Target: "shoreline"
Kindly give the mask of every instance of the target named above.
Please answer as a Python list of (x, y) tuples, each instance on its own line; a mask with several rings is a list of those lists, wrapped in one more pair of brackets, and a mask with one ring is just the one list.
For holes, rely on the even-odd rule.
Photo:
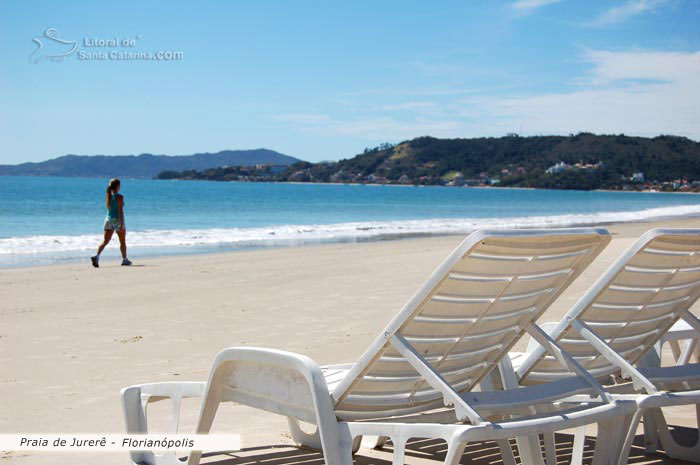
[[(303, 248), (330, 245), (379, 243), (408, 240), (465, 236), (473, 231), (464, 232), (408, 233), (390, 233), (367, 236), (346, 237), (315, 239), (311, 238), (291, 239), (282, 239), (275, 243), (273, 238), (270, 243), (264, 243), (253, 245), (240, 245), (221, 243), (173, 246), (133, 247), (139, 252), (129, 256), (139, 261), (175, 257), (184, 257), (222, 255), (234, 254), (249, 251), (273, 250), (293, 248)], [(674, 222), (693, 222), (700, 219), (700, 214), (693, 216), (671, 216), (639, 220), (587, 222), (561, 226), (556, 225), (548, 226), (522, 226), (508, 229), (542, 229), (588, 227), (619, 227), (646, 224)], [(34, 262), (4, 263), (0, 262), (0, 273), (4, 270), (75, 265), (88, 261), (93, 251), (85, 249), (85, 256), (75, 257), (40, 258)], [(121, 260), (116, 243), (112, 241), (102, 258), (103, 261)], [(482, 229), (493, 229), (488, 226)]]
[[(195, 251), (185, 247), (178, 251), (140, 255), (128, 255), (136, 261), (135, 265), (165, 261), (182, 261), (232, 258), (240, 254), (257, 253), (274, 253), (278, 251), (312, 249), (330, 247), (359, 246), (389, 244), (397, 242), (413, 241), (448, 240), (465, 237), (473, 231), (463, 233), (412, 234), (379, 236), (375, 237), (331, 240), (310, 240), (302, 243), (288, 244), (232, 247), (226, 250), (218, 250), (214, 247)], [(599, 227), (608, 229), (613, 236), (635, 237), (635, 232), (664, 227), (679, 228), (700, 228), (700, 215), (693, 217), (670, 218), (621, 222), (606, 222), (590, 223), (559, 227), (524, 227), (512, 229), (549, 229)], [(90, 252), (86, 251), (86, 256), (59, 262), (0, 265), (0, 273), (14, 271), (68, 268), (85, 265), (89, 265)], [(122, 261), (118, 249), (114, 244), (110, 243), (109, 254), (101, 257), (100, 263), (118, 264)]]

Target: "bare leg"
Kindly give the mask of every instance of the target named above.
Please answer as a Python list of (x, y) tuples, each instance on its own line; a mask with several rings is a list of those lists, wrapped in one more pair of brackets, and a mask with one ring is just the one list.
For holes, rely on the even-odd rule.
[(97, 250), (98, 257), (110, 241), (114, 232), (114, 231), (109, 229), (105, 229), (104, 232), (104, 237), (103, 241), (99, 246)]
[(120, 242), (120, 249), (123, 260), (127, 258), (127, 254), (126, 237), (125, 239), (126, 234), (126, 230), (123, 228), (116, 231)]

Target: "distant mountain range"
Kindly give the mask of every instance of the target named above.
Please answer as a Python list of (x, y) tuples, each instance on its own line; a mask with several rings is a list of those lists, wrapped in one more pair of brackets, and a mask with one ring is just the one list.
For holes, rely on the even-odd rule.
[(46, 161), (34, 163), (24, 163), (17, 165), (0, 165), (0, 175), (54, 176), (77, 177), (108, 177), (151, 178), (164, 171), (205, 170), (210, 168), (227, 166), (283, 165), (287, 166), (301, 161), (300, 159), (262, 148), (250, 150), (226, 150), (215, 153), (203, 153), (175, 156), (145, 154), (137, 155), (117, 155), (113, 156), (97, 155), (67, 155)]

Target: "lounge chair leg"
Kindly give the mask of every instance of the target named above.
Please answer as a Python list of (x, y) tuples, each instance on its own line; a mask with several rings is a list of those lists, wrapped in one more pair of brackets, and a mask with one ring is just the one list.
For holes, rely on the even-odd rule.
[(404, 463), (405, 446), (408, 438), (404, 438), (403, 436), (392, 436), (391, 438), (393, 446), (393, 452), (392, 465), (403, 465)]
[[(557, 465), (556, 453), (555, 436), (555, 432), (551, 432), (547, 433), (542, 434), (544, 445), (544, 456), (546, 465)], [(555, 409), (550, 406), (542, 406), (541, 409), (542, 411), (547, 412), (554, 413)]]
[[(220, 393), (217, 389), (216, 393), (209, 390), (209, 395), (205, 396), (205, 401), (201, 409), (198, 423), (196, 429), (196, 434), (207, 434), (210, 430), (221, 400)], [(187, 465), (199, 465), (201, 458), (202, 451), (192, 451), (188, 458)]]
[[(647, 417), (651, 417), (651, 425), (654, 427), (652, 432), (655, 440), (655, 444), (660, 443), (663, 449), (668, 456), (674, 459), (687, 461), (696, 463), (700, 462), (700, 437), (695, 445), (688, 447), (680, 445), (673, 437), (665, 420), (662, 410), (659, 408), (653, 408), (646, 411), (644, 418), (646, 422)], [(700, 419), (700, 407), (696, 404), (696, 414)]]
[(674, 359), (675, 360), (679, 360), (679, 359), (681, 355), (681, 350), (679, 342), (676, 340), (672, 340), (668, 342), (671, 348)]
[(466, 444), (465, 442), (454, 442), (451, 440), (448, 444), (448, 449), (444, 463), (444, 465), (458, 465), (464, 452)]
[(522, 465), (545, 465), (542, 455), (539, 434), (515, 438), (517, 443), (520, 454)]
[(680, 358), (677, 360), (676, 365), (684, 365), (688, 364), (697, 344), (697, 339), (692, 339), (687, 341), (687, 342), (683, 348)]
[(582, 465), (583, 461), (583, 454), (585, 445), (586, 433), (586, 425), (582, 425), (575, 429), (572, 451), (571, 465)]
[(630, 424), (632, 420), (632, 415), (627, 415), (623, 417), (616, 417), (604, 420), (597, 423), (598, 431), (592, 465), (617, 465), (628, 433)]
[(361, 441), (361, 436), (354, 437), (350, 430), (347, 423), (342, 422), (338, 422), (336, 427), (333, 432), (326, 430), (326, 439), (322, 433), (321, 436), (322, 449), (324, 461), (326, 465), (353, 465), (353, 448)]
[[(121, 395), (123, 413), (126, 425), (126, 432), (130, 434), (148, 433), (145, 407), (142, 403), (141, 394), (141, 389), (138, 387), (130, 387), (122, 390)], [(148, 464), (155, 463), (155, 459), (153, 453), (148, 451), (130, 451), (132, 463), (143, 463)]]
[(632, 444), (636, 435), (636, 431), (644, 412), (643, 410), (638, 410), (633, 414), (628, 431), (621, 449), (620, 454), (618, 461), (618, 465), (625, 465), (627, 464), (631, 447)]
[(501, 453), (502, 459), (504, 465), (517, 465), (509, 439), (502, 439), (500, 440), (496, 440), (496, 442), (499, 447)]
[(358, 452), (361, 446), (363, 437), (361, 436), (356, 436), (353, 440), (351, 448), (351, 451), (353, 455)]
[(353, 465), (353, 450), (359, 445), (361, 438), (353, 438), (346, 425), (341, 425), (339, 422), (336, 429), (333, 433), (327, 429), (330, 425), (326, 425), (327, 428), (325, 434), (320, 429), (320, 434), (323, 456), (326, 465)]
[(644, 410), (643, 421), (644, 437), (645, 453), (656, 453), (658, 448), (658, 434), (659, 426), (656, 422), (655, 416), (652, 411), (653, 409)]
[[(339, 455), (337, 465), (353, 465), (352, 448), (353, 441), (349, 443), (341, 444), (339, 448)], [(326, 465), (334, 465), (336, 464), (332, 461), (336, 459), (330, 458), (331, 454), (329, 450), (324, 449), (324, 458)]]
[(321, 450), (322, 446), (321, 445), (320, 434), (317, 427), (316, 430), (313, 434), (306, 433), (301, 428), (299, 420), (292, 417), (287, 417), (291, 436), (294, 443), (298, 446), (302, 446), (317, 450)]
[(545, 433), (543, 434), (545, 450), (545, 457), (546, 465), (557, 465), (556, 452), (555, 438), (555, 434), (553, 433)]

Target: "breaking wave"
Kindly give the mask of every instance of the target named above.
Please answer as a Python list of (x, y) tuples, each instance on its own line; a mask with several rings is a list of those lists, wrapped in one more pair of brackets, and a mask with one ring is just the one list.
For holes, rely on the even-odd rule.
[[(357, 241), (419, 236), (458, 234), (467, 233), (480, 228), (514, 228), (561, 227), (619, 222), (635, 222), (654, 219), (700, 215), (700, 205), (655, 208), (638, 211), (601, 212), (590, 214), (539, 216), (529, 216), (505, 218), (448, 218), (392, 221), (379, 221), (300, 225), (277, 225), (267, 227), (157, 230), (129, 231), (128, 242), (130, 249), (156, 248), (162, 250), (192, 247), (205, 248), (236, 248), (292, 245), (315, 242)], [(94, 250), (101, 239), (101, 234), (82, 235), (40, 235), (21, 237), (0, 238), (0, 256), (5, 259), (33, 254), (50, 254), (69, 258), (71, 252)]]

